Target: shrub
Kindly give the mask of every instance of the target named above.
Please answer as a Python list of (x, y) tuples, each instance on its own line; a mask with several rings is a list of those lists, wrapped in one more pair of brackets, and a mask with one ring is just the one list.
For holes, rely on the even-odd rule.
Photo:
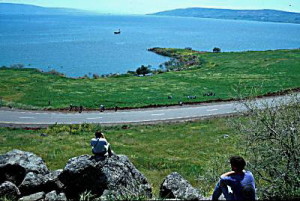
[(136, 73), (138, 75), (144, 75), (144, 76), (149, 73), (151, 73), (151, 69), (150, 71), (149, 66), (148, 67), (143, 65), (141, 67), (137, 68)]
[(221, 51), (221, 49), (217, 47), (215, 47), (214, 49), (213, 47), (213, 52), (216, 53), (220, 53)]
[(46, 72), (46, 74), (57, 75), (58, 76), (65, 77), (65, 75), (64, 74), (57, 71), (53, 69), (53, 70)]
[[(299, 177), (300, 173), (300, 113), (299, 98), (295, 96), (290, 96), (286, 102), (286, 100), (258, 103), (244, 103), (248, 111), (247, 121), (240, 119), (235, 125), (240, 132), (244, 133), (246, 151), (249, 153), (249, 165), (258, 178), (264, 185), (259, 187), (259, 195), (261, 199), (278, 199), (285, 200), (300, 198), (300, 181)], [(264, 109), (260, 109), (262, 105)]]
[(97, 74), (93, 74), (93, 79), (99, 79), (101, 77)]

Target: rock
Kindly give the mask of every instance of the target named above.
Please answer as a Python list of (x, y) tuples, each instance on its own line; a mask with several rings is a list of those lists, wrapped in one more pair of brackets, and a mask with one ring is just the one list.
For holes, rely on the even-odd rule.
[(199, 191), (199, 190), (196, 189), (187, 181), (179, 174), (175, 172), (167, 176), (161, 185), (160, 190), (160, 197), (164, 199), (166, 198), (187, 200), (201, 200), (202, 196)]
[(35, 172), (33, 173), (40, 174), (44, 175), (48, 173), (49, 173), (49, 171), (44, 162), (41, 158), (32, 153), (18, 150), (14, 150), (2, 155), (0, 155), (0, 183), (6, 181), (10, 181), (15, 184), (18, 185), (22, 182), (26, 174), (30, 172)]
[(44, 200), (45, 194), (44, 192), (40, 192), (26, 196), (23, 197), (18, 200), (20, 201), (40, 201)]
[(45, 199), (45, 201), (67, 201), (67, 199), (64, 193), (56, 194), (58, 193), (54, 190), (55, 191), (52, 191), (46, 194)]
[(104, 195), (102, 195), (102, 199), (112, 198), (131, 199), (148, 198), (148, 199), (152, 197), (152, 190), (150, 185), (147, 180), (142, 173), (139, 172), (129, 160), (126, 156), (122, 155), (115, 155), (107, 159), (106, 162), (102, 168), (102, 170), (105, 175), (107, 179), (107, 186), (106, 191)]
[(0, 198), (5, 196), (5, 197), (9, 198), (13, 200), (19, 197), (20, 196), (20, 192), (16, 185), (8, 181), (5, 182), (0, 185)]
[(52, 190), (56, 190), (60, 191), (63, 187), (63, 185), (60, 181), (58, 177), (59, 177), (59, 176), (62, 172), (64, 170), (61, 169), (53, 171), (48, 174), (44, 176), (45, 180), (44, 186), (45, 185), (44, 191), (47, 192), (51, 191)]
[(67, 199), (64, 193), (57, 194), (57, 193), (56, 191), (52, 191), (48, 193), (47, 193), (45, 197), (45, 201), (67, 201)]
[(63, 170), (58, 170), (50, 173), (46, 175), (37, 174), (32, 172), (29, 172), (25, 177), (21, 184), (20, 183), (19, 188), (20, 190), (22, 195), (29, 195), (34, 193), (43, 191), (44, 192), (49, 192), (55, 190), (59, 190), (63, 188), (63, 184), (59, 181), (58, 177), (62, 171)]
[(152, 192), (151, 187), (144, 176), (136, 169), (126, 156), (120, 156), (114, 155), (102, 161), (96, 161), (93, 157), (86, 155), (81, 156), (70, 159), (63, 171), (59, 176), (59, 180), (64, 184), (64, 191), (68, 198), (78, 199), (79, 195), (85, 191), (89, 191), (96, 196), (102, 196), (103, 200), (109, 196), (111, 198), (114, 196), (119, 198), (122, 197), (141, 197), (152, 198)]
[(67, 198), (65, 194), (64, 193), (60, 193), (59, 195), (58, 193), (57, 200), (58, 201), (67, 201)]
[(38, 192), (44, 191), (44, 189), (45, 179), (43, 175), (34, 173), (33, 172), (29, 172), (25, 177), (21, 184), (19, 186), (20, 192), (21, 190), (22, 195), (29, 195)]
[(97, 163), (91, 160), (91, 156), (84, 155), (82, 156), (76, 157), (69, 160), (63, 171), (59, 176), (59, 180), (63, 183), (65, 187), (64, 191), (68, 198), (78, 199), (79, 194), (80, 194), (87, 190), (91, 191), (94, 194), (102, 194), (103, 190), (106, 185), (106, 180), (105, 176), (97, 167)]
[(57, 194), (55, 190), (53, 191), (52, 191), (46, 194), (45, 199), (45, 201), (56, 201), (57, 199)]
[(226, 134), (225, 135), (224, 133), (223, 138), (228, 138), (230, 136)]
[(48, 137), (48, 135), (44, 133), (40, 134), (41, 137)]

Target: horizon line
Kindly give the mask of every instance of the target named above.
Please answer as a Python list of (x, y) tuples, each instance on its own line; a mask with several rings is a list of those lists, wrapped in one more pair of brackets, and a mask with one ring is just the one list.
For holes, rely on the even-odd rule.
[(179, 10), (197, 8), (209, 9), (224, 10), (231, 10), (235, 11), (244, 10), (249, 11), (254, 10), (252, 11), (266, 10), (281, 11), (283, 12), (296, 13), (300, 14), (300, 11), (291, 11), (276, 9), (266, 8), (256, 9), (238, 8), (228, 8), (212, 7), (208, 7), (204, 6), (200, 7), (186, 7), (170, 9), (158, 11), (147, 13), (136, 13), (118, 12), (113, 12), (109, 11), (105, 12), (97, 10), (89, 9), (84, 9), (69, 7), (61, 7), (43, 6), (34, 4), (24, 3), (16, 3), (4, 2), (0, 2), (0, 4), (8, 4), (23, 5), (27, 5), (39, 7), (43, 8), (60, 9), (69, 9), (81, 11), (90, 12), (100, 14), (114, 14), (127, 15), (125, 14), (132, 15), (146, 15), (169, 11), (175, 10)]

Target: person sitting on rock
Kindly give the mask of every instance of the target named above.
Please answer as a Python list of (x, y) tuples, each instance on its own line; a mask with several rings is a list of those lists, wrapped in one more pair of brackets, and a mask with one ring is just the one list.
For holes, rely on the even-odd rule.
[(92, 139), (90, 145), (91, 143), (92, 148), (92, 152), (95, 156), (96, 157), (102, 157), (102, 158), (111, 156), (112, 155), (112, 151), (111, 150), (110, 145), (105, 138), (104, 134), (100, 131), (96, 131), (95, 134), (95, 138)]
[[(212, 196), (212, 200), (218, 200), (222, 192), (226, 200), (255, 200), (255, 181), (253, 176), (251, 172), (249, 171), (245, 171), (244, 168), (246, 166), (246, 162), (245, 161), (242, 157), (238, 156), (234, 156), (230, 158), (230, 162), (232, 171), (225, 173), (221, 176), (219, 181), (216, 186)], [(229, 188), (230, 188), (232, 192), (229, 192)]]

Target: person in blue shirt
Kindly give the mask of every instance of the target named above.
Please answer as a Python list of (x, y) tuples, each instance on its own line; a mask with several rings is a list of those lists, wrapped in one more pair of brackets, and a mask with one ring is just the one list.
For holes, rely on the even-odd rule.
[(95, 138), (91, 139), (92, 153), (97, 157), (107, 157), (112, 155), (112, 151), (111, 150), (110, 145), (105, 138), (104, 134), (100, 131), (96, 131), (95, 134)]
[(244, 170), (246, 163), (244, 159), (242, 157), (238, 156), (234, 156), (230, 158), (230, 162), (232, 171), (225, 173), (221, 175), (220, 179), (215, 188), (212, 196), (212, 200), (218, 200), (222, 193), (223, 193), (224, 196), (226, 200), (255, 200), (255, 181), (253, 176), (251, 172), (249, 171)]

